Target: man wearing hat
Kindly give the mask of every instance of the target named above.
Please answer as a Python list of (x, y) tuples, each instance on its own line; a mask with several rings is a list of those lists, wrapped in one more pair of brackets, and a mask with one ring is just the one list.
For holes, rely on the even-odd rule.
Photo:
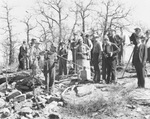
[(60, 49), (58, 53), (61, 57), (59, 57), (59, 75), (62, 75), (63, 72), (65, 76), (66, 74), (67, 76), (67, 59), (68, 53), (66, 47), (65, 49), (65, 44), (66, 43), (62, 42), (60, 44)]
[(99, 83), (101, 78), (100, 75), (100, 71), (99, 64), (102, 57), (101, 53), (102, 55), (102, 44), (99, 40), (99, 39), (98, 35), (94, 35), (93, 42), (93, 48), (92, 53), (93, 59), (92, 57), (92, 62), (94, 66), (94, 81), (97, 83)]
[(93, 49), (93, 45), (89, 35), (87, 34), (86, 33), (84, 40), (84, 44), (85, 42), (86, 46), (87, 44), (90, 49), (90, 53), (88, 55), (88, 61), (89, 59), (91, 63), (91, 50)]
[(19, 59), (19, 71), (21, 68), (21, 70), (29, 68), (27, 66), (27, 50), (26, 41), (23, 41), (23, 43), (21, 47), (20, 46)]
[[(73, 37), (74, 37), (71, 42), (71, 47), (70, 45), (71, 49), (73, 58), (73, 63), (75, 63), (76, 63), (76, 51), (75, 47), (77, 46), (78, 41), (77, 36), (78, 38), (78, 34), (77, 33), (73, 33)], [(76, 71), (76, 65), (74, 64), (73, 65), (74, 70), (75, 68), (75, 73)]]
[(104, 40), (105, 46), (103, 53), (105, 56), (107, 71), (107, 77), (106, 82), (107, 84), (111, 83), (115, 83), (116, 79), (116, 70), (117, 60), (117, 56), (120, 50), (118, 46), (114, 43), (110, 42), (108, 37), (106, 36), (104, 36)]
[(147, 47), (148, 53), (147, 60), (150, 64), (150, 30), (147, 30), (145, 33), (146, 36), (144, 37), (146, 38), (145, 43)]
[(133, 52), (133, 56), (132, 63), (135, 67), (137, 75), (138, 81), (138, 88), (144, 88), (145, 84), (145, 69), (147, 57), (147, 48), (145, 44), (141, 43), (141, 38), (139, 37), (137, 38), (136, 39), (136, 43), (137, 43), (134, 48)]
[(136, 39), (139, 37), (140, 37), (141, 33), (141, 29), (139, 28), (135, 28), (134, 30), (136, 31), (133, 33), (132, 34), (130, 37), (130, 40), (131, 44), (137, 45)]

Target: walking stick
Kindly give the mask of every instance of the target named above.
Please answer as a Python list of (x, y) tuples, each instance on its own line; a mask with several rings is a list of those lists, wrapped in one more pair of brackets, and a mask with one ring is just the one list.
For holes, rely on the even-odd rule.
[(122, 77), (122, 79), (128, 66), (132, 56), (134, 51), (134, 47), (133, 50), (131, 54), (127, 64), (123, 72)]

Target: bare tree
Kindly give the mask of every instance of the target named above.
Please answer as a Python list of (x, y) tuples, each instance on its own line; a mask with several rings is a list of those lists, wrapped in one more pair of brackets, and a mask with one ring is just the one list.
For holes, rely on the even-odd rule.
[(85, 32), (85, 22), (86, 18), (90, 16), (90, 12), (88, 12), (92, 9), (90, 8), (93, 4), (93, 2), (94, 1), (90, 0), (90, 2), (84, 6), (83, 2), (79, 1), (80, 2), (75, 2), (76, 6), (78, 7), (78, 11), (80, 15), (82, 22), (82, 31)]
[(8, 64), (10, 65), (14, 63), (14, 62), (15, 46), (14, 48), (16, 41), (14, 40), (13, 39), (15, 35), (14, 33), (13, 35), (13, 23), (14, 19), (11, 15), (13, 8), (9, 7), (7, 3), (4, 3), (2, 7), (3, 9), (3, 14), (1, 18), (0, 16), (1, 21), (2, 19), (4, 24), (5, 24), (1, 29), (5, 32), (2, 34), (6, 36), (5, 42), (2, 44), (4, 47), (4, 49), (7, 49), (5, 53), (7, 56), (8, 54), (8, 61), (9, 59)]
[(57, 42), (61, 42), (62, 38), (62, 23), (68, 16), (68, 14), (66, 14), (63, 18), (62, 14), (63, 10), (62, 0), (44, 0), (43, 3), (48, 9), (49, 11), (49, 13), (45, 12), (47, 11), (43, 9), (45, 8), (40, 9), (41, 13), (46, 19), (44, 22), (48, 24), (51, 31), (51, 33), (53, 33), (52, 35), (54, 38), (54, 33), (52, 31), (53, 30), (52, 27), (54, 28), (53, 25), (54, 25), (58, 26), (59, 32), (59, 37), (58, 35), (59, 39), (58, 37), (59, 41)]
[(121, 28), (119, 27), (125, 28), (125, 27), (130, 25), (129, 22), (129, 20), (127, 18), (129, 15), (131, 11), (131, 9), (129, 8), (125, 8), (123, 4), (123, 3), (116, 2), (113, 0), (103, 0), (101, 4), (101, 7), (105, 9), (101, 9), (103, 10), (98, 12), (98, 16), (101, 22), (100, 22), (102, 30), (103, 30), (103, 35), (105, 35), (108, 30), (113, 28), (114, 29)]
[[(36, 25), (34, 26), (30, 23), (32, 19), (31, 20), (32, 16), (33, 15), (29, 15), (25, 16), (24, 20), (20, 21), (26, 25), (26, 27), (25, 32), (26, 30), (27, 43), (29, 46), (30, 35), (30, 33), (35, 27), (36, 29)], [(26, 10), (26, 12), (27, 12), (27, 11)]]

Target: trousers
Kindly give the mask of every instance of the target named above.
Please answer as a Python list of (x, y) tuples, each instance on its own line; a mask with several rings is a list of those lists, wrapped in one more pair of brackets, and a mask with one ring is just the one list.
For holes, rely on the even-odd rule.
[(116, 58), (108, 57), (107, 59), (106, 57), (106, 62), (107, 72), (107, 76), (106, 83), (108, 84), (111, 82), (109, 81), (114, 82), (116, 79), (116, 71), (117, 59)]
[(99, 53), (93, 53), (93, 59), (94, 73), (94, 80), (95, 82), (99, 82), (100, 80), (100, 74), (99, 61)]
[(143, 65), (139, 62), (136, 62), (135, 67), (137, 75), (138, 81), (138, 87), (143, 87), (144, 89), (145, 85), (145, 66), (141, 66)]

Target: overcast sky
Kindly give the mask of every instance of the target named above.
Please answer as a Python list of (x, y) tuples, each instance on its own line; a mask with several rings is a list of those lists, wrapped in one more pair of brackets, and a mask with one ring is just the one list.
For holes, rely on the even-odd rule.
[[(132, 19), (136, 22), (138, 23), (139, 22), (143, 23), (142, 24), (147, 26), (150, 27), (150, 12), (149, 14), (150, 8), (150, 0), (119, 0), (128, 5), (128, 7), (131, 7), (132, 9)], [(8, 1), (9, 4), (15, 7), (14, 12), (14, 14), (18, 17), (16, 18), (20, 18), (20, 19), (24, 17), (27, 14), (26, 11), (30, 11), (35, 5), (35, 2), (38, 0), (0, 0), (0, 5), (2, 1)], [(85, 3), (88, 0), (84, 0)], [(98, 1), (100, 0), (96, 0)]]
[[(121, 1), (126, 4), (127, 4), (127, 7), (131, 7), (132, 9), (132, 20), (137, 23), (139, 22), (144, 25), (148, 28), (150, 28), (150, 0), (119, 0)], [(19, 19), (25, 18), (23, 17), (28, 14), (27, 13), (26, 11), (30, 11), (35, 5), (35, 2), (38, 0), (0, 0), (0, 5), (2, 5), (2, 1), (6, 1), (10, 4), (8, 5), (14, 6), (15, 9), (14, 10), (13, 14)], [(23, 24), (22, 25), (20, 24), (17, 29), (18, 29), (18, 31), (24, 32)], [(88, 0), (82, 0), (85, 2)], [(2, 11), (1, 9), (0, 7), (0, 11)], [(131, 31), (133, 30), (132, 28)], [(98, 1), (100, 0), (96, 0)], [(1, 22), (0, 24), (2, 24)]]

